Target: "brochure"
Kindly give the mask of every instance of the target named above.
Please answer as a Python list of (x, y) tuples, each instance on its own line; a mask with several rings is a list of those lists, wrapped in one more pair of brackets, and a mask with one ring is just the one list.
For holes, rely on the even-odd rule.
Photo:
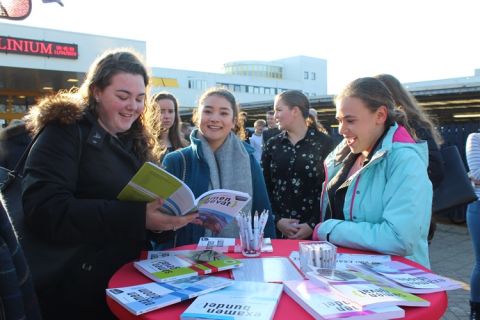
[(203, 295), (195, 299), (192, 303), (181, 315), (181, 320), (206, 319), (243, 320), (251, 319), (260, 320), (269, 320), (273, 319), (283, 288), (283, 284), (241, 281), (234, 281), (233, 285), (220, 290)]
[(356, 303), (361, 306), (362, 310), (395, 305), (398, 306), (408, 306), (425, 307), (430, 305), (429, 301), (410, 294), (395, 290), (389, 290), (366, 280), (357, 273), (340, 270), (324, 269), (318, 269), (315, 271), (307, 272), (309, 278), (313, 283), (326, 289), (334, 290), (347, 299)]
[(247, 205), (251, 198), (247, 193), (232, 190), (222, 189), (216, 189), (205, 192), (196, 199), (192, 191), (184, 182), (157, 165), (151, 162), (146, 162), (132, 178), (119, 194), (117, 199), (127, 201), (138, 201), (149, 202), (159, 198), (164, 199), (163, 209), (166, 213), (179, 216), (195, 211), (199, 211), (199, 217), (204, 223), (209, 225), (209, 229), (217, 233), (221, 231), (223, 227), (233, 221), (234, 217)]
[(396, 306), (379, 307), (366, 310), (362, 310), (362, 307), (353, 301), (347, 299), (335, 291), (320, 287), (307, 280), (289, 281), (284, 282), (284, 291), (295, 301), (301, 306), (311, 315), (316, 319), (330, 319), (347, 318), (353, 320), (359, 320), (390, 319), (403, 318), (405, 314), (404, 310)]
[[(349, 270), (350, 268), (349, 266), (353, 264), (372, 263), (376, 263), (387, 262), (391, 261), (391, 255), (384, 255), (362, 254), (358, 254), (336, 253), (336, 260), (335, 269), (342, 270)], [(292, 251), (289, 256), (292, 262), (300, 269), (299, 251)]]
[(392, 261), (381, 263), (369, 264), (351, 265), (352, 269), (357, 270), (363, 273), (369, 274), (391, 287), (398, 288), (406, 292), (420, 294), (437, 292), (462, 288), (461, 283), (456, 281), (406, 264), (398, 261)]
[(200, 275), (207, 274), (230, 269), (242, 266), (242, 262), (224, 255), (221, 253), (211, 250), (188, 250), (181, 253), (170, 254), (174, 251), (165, 256), (159, 257), (155, 259), (147, 259), (134, 262), (134, 267), (148, 277), (157, 282), (165, 282)]
[[(221, 252), (232, 253), (237, 253), (241, 252), (241, 247), (239, 239), (231, 238), (206, 237), (201, 237), (199, 241), (197, 246), (197, 250), (200, 249), (209, 249)], [(263, 238), (263, 244), (261, 250), (263, 252), (273, 252), (273, 248), (272, 243), (270, 238)]]
[(164, 284), (153, 282), (139, 285), (115, 288), (106, 289), (107, 296), (109, 296), (133, 314), (138, 315), (189, 299), (220, 289), (233, 284), (232, 280), (223, 277), (207, 276), (199, 276), (186, 279), (181, 279)]

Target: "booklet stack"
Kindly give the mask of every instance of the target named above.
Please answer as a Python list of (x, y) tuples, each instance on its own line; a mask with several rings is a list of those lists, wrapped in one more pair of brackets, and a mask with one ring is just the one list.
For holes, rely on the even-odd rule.
[(234, 259), (213, 250), (187, 250), (177, 252), (173, 251), (163, 254), (160, 253), (156, 259), (147, 259), (134, 262), (134, 267), (146, 276), (157, 282), (164, 282), (217, 272), (243, 266), (240, 260)]
[(400, 289), (406, 292), (420, 294), (431, 293), (462, 288), (461, 283), (445, 277), (429, 272), (414, 267), (397, 261), (391, 261), (389, 262), (369, 264), (367, 263), (356, 265), (351, 265), (352, 269), (356, 270), (362, 273), (368, 274), (373, 277), (391, 287)]
[(198, 297), (181, 315), (181, 320), (207, 319), (228, 320), (246, 320), (250, 319), (261, 320), (272, 320), (282, 292), (283, 284), (242, 281), (234, 281), (234, 284), (226, 288)]
[(315, 284), (328, 290), (336, 291), (338, 294), (347, 299), (354, 302), (364, 310), (374, 308), (390, 306), (407, 306), (426, 307), (430, 305), (430, 302), (414, 295), (394, 289), (377, 285), (367, 280), (358, 273), (337, 270), (325, 269), (318, 269), (315, 271), (307, 272), (310, 280)]
[(199, 276), (174, 281), (164, 284), (153, 282), (139, 285), (124, 287), (106, 289), (106, 294), (113, 299), (133, 314), (138, 315), (148, 312), (173, 304), (205, 294), (231, 285), (233, 281), (227, 278), (211, 276)]
[(377, 307), (364, 310), (362, 306), (344, 297), (334, 290), (330, 290), (316, 285), (311, 281), (307, 280), (289, 281), (284, 282), (284, 291), (295, 301), (301, 306), (311, 315), (316, 319), (332, 319), (345, 318), (359, 320), (390, 319), (403, 318), (405, 314), (404, 310), (396, 306)]

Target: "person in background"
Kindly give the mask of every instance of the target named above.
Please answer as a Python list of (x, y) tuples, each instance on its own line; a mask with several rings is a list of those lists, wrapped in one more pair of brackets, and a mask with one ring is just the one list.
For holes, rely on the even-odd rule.
[(267, 126), (266, 130), (263, 131), (263, 145), (265, 146), (267, 141), (272, 137), (280, 133), (281, 132), (277, 125), (276, 121), (274, 117), (274, 110), (268, 110), (266, 114), (266, 120)]
[(193, 129), (192, 125), (188, 122), (181, 122), (180, 125), (180, 129), (182, 134), (184, 138), (187, 142), (187, 144), (190, 144), (190, 135)]
[(263, 145), (263, 135), (262, 133), (266, 125), (266, 124), (265, 120), (261, 119), (259, 119), (255, 121), (254, 126), (254, 132), (250, 138), (250, 144), (254, 149), (254, 155), (258, 162), (260, 163), (261, 161), (261, 157)]
[(283, 132), (269, 139), (262, 153), (262, 162), (263, 172), (270, 200), (276, 216), (275, 223), (278, 237), (283, 236), (290, 239), (310, 239), (315, 226), (319, 221), (319, 206), (322, 183), (324, 179), (323, 161), (333, 148), (332, 139), (318, 130), (315, 123), (308, 120), (310, 103), (307, 97), (300, 91), (291, 90), (283, 92), (276, 96), (274, 106), (275, 118)]
[(236, 135), (243, 141), (247, 142), (245, 143), (250, 143), (249, 139), (251, 135), (249, 131), (246, 128), (248, 114), (246, 112), (242, 111), (238, 113), (238, 119), (235, 125), (233, 130)]
[(42, 319), (36, 294), (34, 288), (31, 274), (25, 257), (15, 232), (10, 218), (4, 208), (2, 202), (0, 202), (0, 292), (0, 311), (1, 319), (15, 319), (38, 320)]
[(322, 124), (318, 118), (318, 114), (316, 110), (314, 108), (310, 108), (309, 111), (309, 116), (311, 119), (310, 121), (316, 125), (317, 129), (318, 130), (323, 133), (327, 135), (328, 135), (328, 132)]
[(159, 92), (152, 97), (151, 100), (152, 107), (147, 109), (147, 114), (146, 118), (153, 122), (149, 125), (157, 132), (154, 134), (158, 137), (160, 146), (162, 147), (162, 152), (160, 158), (161, 160), (167, 153), (187, 146), (188, 142), (183, 137), (180, 130), (180, 124), (179, 107), (177, 99), (170, 92)]
[(429, 261), (427, 235), (431, 215), (432, 185), (427, 175), (428, 153), (426, 142), (416, 143), (407, 129), (405, 115), (395, 108), (395, 103), (387, 87), (377, 79), (369, 77), (356, 79), (343, 89), (336, 98), (336, 115), (339, 125), (339, 133), (345, 138), (325, 159), (326, 177), (322, 193), (321, 210), (321, 221), (315, 228), (314, 239), (326, 240), (339, 246), (379, 252), (385, 254), (404, 256), (429, 268)]
[[(475, 258), (475, 263), (472, 271), (470, 285), (470, 303), (471, 309), (470, 320), (480, 320), (480, 201), (478, 200), (468, 205), (467, 210), (467, 225), (471, 236)], [(478, 198), (480, 198), (480, 133), (472, 133), (467, 137), (466, 146), (466, 154), (469, 170), (469, 175), (475, 188), (475, 192)]]
[[(246, 212), (251, 212), (268, 210), (270, 214), (264, 233), (265, 237), (275, 238), (272, 211), (260, 167), (253, 155), (254, 150), (250, 145), (240, 140), (233, 132), (239, 113), (235, 97), (229, 90), (221, 88), (211, 88), (202, 95), (197, 108), (194, 113), (193, 119), (198, 129), (194, 129), (191, 135), (191, 145), (186, 148), (167, 154), (163, 162), (164, 167), (171, 173), (185, 182), (193, 192), (196, 197), (209, 190), (222, 188), (248, 193), (252, 198), (251, 204), (247, 207)], [(177, 232), (177, 245), (197, 243), (202, 236), (211, 236), (210, 230), (206, 231), (202, 226), (191, 224)], [(238, 226), (235, 222), (228, 224), (216, 237), (238, 237), (239, 231)]]
[(0, 166), (4, 167), (8, 169), (13, 170), (31, 140), (31, 136), (25, 126), (25, 122), (19, 119), (15, 119), (9, 122), (7, 127), (0, 129)]
[[(175, 217), (160, 213), (162, 200), (158, 199), (149, 203), (116, 200), (117, 196), (145, 161), (158, 162), (159, 156), (157, 140), (148, 126), (145, 112), (149, 79), (148, 73), (139, 55), (133, 51), (125, 49), (115, 49), (104, 53), (92, 64), (84, 82), (78, 92), (63, 92), (44, 98), (30, 110), (26, 118), (27, 126), (34, 133), (40, 133), (27, 158), (22, 184), (23, 190), (22, 196), (25, 218), (31, 229), (49, 250), (59, 252), (68, 257), (67, 263), (58, 267), (59, 271), (42, 292), (37, 292), (44, 319), (114, 319), (106, 304), (105, 291), (109, 280), (116, 270), (126, 263), (138, 258), (142, 250), (148, 249), (147, 230), (157, 231), (180, 228), (197, 218), (197, 214)], [(57, 261), (44, 261), (53, 267)]]
[[(416, 138), (427, 141), (428, 147), (428, 175), (434, 190), (438, 187), (443, 179), (444, 171), (443, 158), (439, 148), (443, 141), (442, 137), (435, 128), (431, 119), (422, 109), (416, 100), (396, 78), (388, 74), (381, 74), (374, 77), (381, 81), (389, 90), (394, 100), (396, 107), (401, 110), (406, 114), (409, 127)], [(436, 227), (433, 215), (432, 217), (427, 240), (432, 241)]]

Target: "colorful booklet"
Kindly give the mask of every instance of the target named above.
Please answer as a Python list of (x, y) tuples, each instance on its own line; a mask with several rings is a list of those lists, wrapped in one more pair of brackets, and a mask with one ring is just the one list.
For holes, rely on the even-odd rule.
[(233, 280), (222, 277), (208, 276), (199, 276), (186, 279), (182, 279), (163, 284), (154, 282), (139, 285), (107, 289), (105, 293), (133, 314), (138, 315), (189, 299), (217, 290), (221, 289), (233, 284)]
[(269, 320), (273, 319), (283, 288), (283, 284), (241, 281), (234, 281), (234, 284), (223, 289), (203, 295), (195, 299), (192, 303), (181, 315), (181, 320), (206, 319), (245, 320), (251, 319), (260, 320)]
[(398, 261), (393, 261), (389, 262), (368, 264), (353, 265), (350, 267), (363, 273), (369, 274), (375, 277), (380, 281), (391, 287), (398, 288), (406, 292), (420, 294), (437, 292), (458, 289), (462, 287), (460, 283), (451, 279), (414, 267)]
[(188, 250), (181, 253), (168, 252), (170, 254), (154, 259), (147, 259), (134, 262), (134, 267), (149, 278), (157, 282), (166, 282), (189, 277), (217, 272), (243, 266), (240, 260), (234, 259), (213, 250)]
[(379, 307), (366, 310), (362, 310), (360, 305), (342, 296), (335, 291), (320, 287), (308, 280), (300, 281), (288, 281), (284, 282), (284, 291), (295, 301), (301, 306), (311, 315), (316, 319), (332, 319), (347, 318), (350, 320), (361, 320), (390, 319), (403, 318), (405, 314), (404, 310), (396, 306)]
[[(346, 270), (350, 269), (350, 265), (354, 264), (371, 263), (387, 262), (391, 261), (391, 255), (382, 255), (360, 254), (356, 254), (338, 253), (337, 251), (336, 258), (335, 269), (342, 270)], [(289, 256), (292, 262), (300, 269), (300, 262), (299, 251), (292, 251)]]
[(356, 303), (364, 310), (380, 307), (393, 306), (405, 306), (426, 307), (430, 305), (430, 302), (414, 295), (394, 289), (379, 286), (371, 282), (360, 276), (358, 272), (352, 272), (340, 270), (324, 269), (318, 269), (315, 271), (307, 272), (309, 279), (315, 284), (322, 287), (336, 292), (347, 299)]
[(117, 197), (119, 200), (130, 201), (138, 201), (149, 202), (159, 198), (164, 199), (163, 210), (172, 215), (184, 215), (190, 212), (198, 211), (201, 220), (215, 233), (220, 232), (224, 226), (232, 222), (234, 218), (247, 204), (251, 198), (247, 193), (232, 190), (222, 189), (216, 189), (208, 191), (201, 195), (196, 200), (192, 191), (184, 182), (157, 165), (151, 162), (146, 162), (138, 171), (123, 189)]
[[(239, 239), (231, 238), (207, 237), (201, 237), (199, 241), (197, 246), (197, 250), (202, 249), (209, 249), (221, 252), (236, 253), (241, 252), (241, 248)], [(263, 244), (261, 250), (263, 252), (273, 252), (273, 248), (272, 243), (270, 238), (263, 238)]]

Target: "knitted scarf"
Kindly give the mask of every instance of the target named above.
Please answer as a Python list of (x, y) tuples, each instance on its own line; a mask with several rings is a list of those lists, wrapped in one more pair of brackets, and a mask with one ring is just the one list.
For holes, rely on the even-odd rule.
[[(253, 189), (250, 162), (250, 157), (241, 140), (234, 134), (230, 132), (223, 144), (214, 153), (211, 149), (208, 143), (201, 133), (198, 131), (196, 136), (200, 139), (203, 156), (209, 167), (210, 171), (210, 178), (209, 189), (229, 189), (247, 193), (253, 197)], [(215, 235), (219, 237), (238, 237), (239, 229), (235, 220), (226, 226), (220, 233)], [(245, 212), (251, 212), (251, 201), (244, 209)], [(211, 236), (211, 230), (206, 230), (206, 236)]]

